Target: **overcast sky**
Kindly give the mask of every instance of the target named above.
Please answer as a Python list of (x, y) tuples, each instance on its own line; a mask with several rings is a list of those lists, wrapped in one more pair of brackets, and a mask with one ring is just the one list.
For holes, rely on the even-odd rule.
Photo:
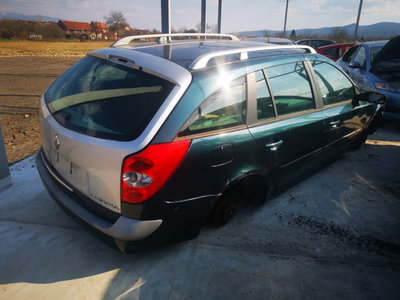
[[(104, 16), (109, 14), (114, 9), (122, 12), (130, 26), (134, 28), (145, 29), (161, 29), (160, 13), (160, 0), (12, 0), (0, 0), (0, 12), (19, 13), (29, 15), (43, 15), (73, 21), (104, 21)], [(283, 30), (286, 0), (223, 0), (222, 25), (222, 32), (233, 32), (251, 30)], [(344, 26), (356, 22), (359, 0), (289, 0), (287, 30), (309, 28), (315, 28), (337, 26)], [(361, 26), (382, 22), (400, 22), (400, 0), (364, 0), (360, 22)], [(170, 0), (171, 10), (171, 24), (174, 29), (187, 28), (196, 28), (196, 24), (200, 22), (201, 14), (201, 0)], [(217, 24), (217, 18), (218, 0), (207, 0), (207, 24)]]

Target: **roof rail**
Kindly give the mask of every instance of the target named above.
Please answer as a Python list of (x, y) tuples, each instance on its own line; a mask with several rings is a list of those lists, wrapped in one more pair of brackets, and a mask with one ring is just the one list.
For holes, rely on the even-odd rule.
[(229, 55), (236, 54), (240, 54), (240, 60), (248, 59), (248, 53), (259, 51), (274, 50), (297, 49), (301, 49), (305, 50), (309, 53), (317, 53), (312, 47), (304, 45), (270, 45), (268, 46), (262, 46), (242, 48), (226, 50), (208, 53), (198, 57), (193, 61), (189, 67), (190, 69), (195, 70), (205, 68), (210, 60), (214, 58)]
[(187, 37), (185, 38), (192, 37), (201, 37), (208, 38), (206, 37), (220, 38), (226, 38), (232, 40), (238, 40), (240, 39), (235, 36), (230, 34), (224, 34), (202, 33), (177, 33), (175, 34), (153, 34), (145, 35), (129, 36), (121, 39), (113, 43), (110, 47), (115, 47), (119, 46), (128, 45), (131, 41), (145, 39), (157, 39), (158, 44), (159, 43), (165, 43), (171, 41), (172, 38)]

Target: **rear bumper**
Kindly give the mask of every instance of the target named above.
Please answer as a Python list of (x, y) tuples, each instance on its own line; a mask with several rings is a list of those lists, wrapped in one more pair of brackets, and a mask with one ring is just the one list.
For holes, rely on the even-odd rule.
[(74, 200), (69, 191), (64, 188), (65, 185), (60, 177), (48, 166), (41, 149), (36, 156), (36, 163), (38, 171), (45, 186), (51, 196), (60, 206), (86, 223), (90, 226), (115, 239), (127, 241), (136, 241), (144, 239), (149, 236), (160, 227), (163, 221), (161, 219), (155, 220), (136, 220), (121, 215), (113, 222), (100, 217), (79, 204)]

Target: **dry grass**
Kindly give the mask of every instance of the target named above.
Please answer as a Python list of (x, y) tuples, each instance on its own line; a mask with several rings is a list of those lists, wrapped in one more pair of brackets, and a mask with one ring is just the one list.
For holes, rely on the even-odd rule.
[(83, 42), (75, 41), (49, 42), (41, 41), (0, 41), (0, 57), (21, 56), (39, 56), (56, 57), (54, 56), (63, 57), (82, 57), (91, 51), (102, 48), (108, 47), (113, 43), (110, 41), (87, 41)]

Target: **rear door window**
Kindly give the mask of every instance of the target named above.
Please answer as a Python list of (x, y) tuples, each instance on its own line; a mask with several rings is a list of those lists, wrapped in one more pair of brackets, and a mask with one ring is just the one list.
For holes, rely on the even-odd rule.
[(267, 120), (275, 117), (273, 104), (271, 96), (266, 82), (264, 76), (263, 71), (259, 71), (255, 72), (256, 85), (257, 105), (257, 121)]
[(133, 68), (114, 63), (97, 57), (87, 56), (58, 78), (48, 89), (45, 94), (45, 100), (49, 110), (55, 119), (64, 127), (90, 136), (108, 139), (124, 141), (133, 140), (138, 138), (172, 90), (175, 85), (169, 81)]
[(187, 135), (200, 133), (222, 129), (244, 124), (246, 119), (246, 96), (245, 77), (241, 77), (231, 82), (231, 83), (227, 86), (214, 93), (210, 96), (194, 111), (185, 124), (179, 136), (183, 136)]
[(315, 104), (311, 88), (309, 77), (302, 62), (297, 62), (295, 63), (285, 64), (269, 68), (265, 70), (267, 74), (275, 103), (278, 116), (301, 112), (315, 108)]

